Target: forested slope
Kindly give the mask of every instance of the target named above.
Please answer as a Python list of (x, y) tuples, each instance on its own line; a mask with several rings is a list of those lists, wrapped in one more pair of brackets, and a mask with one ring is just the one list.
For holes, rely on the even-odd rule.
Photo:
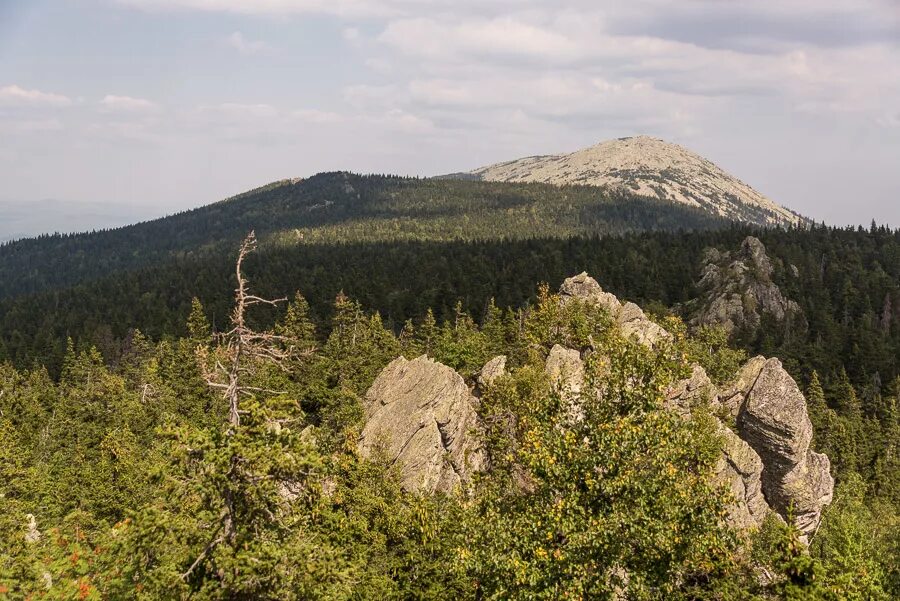
[(156, 265), (169, 260), (189, 260), (227, 255), (252, 228), (264, 247), (355, 242), (405, 241), (472, 241), (603, 235), (652, 230), (705, 229), (725, 226), (727, 222), (700, 210), (642, 197), (585, 186), (558, 187), (549, 185), (454, 181), (328, 173), (301, 180), (276, 182), (217, 203), (161, 219), (108, 231), (69, 235), (50, 235), (0, 245), (0, 298), (68, 286), (119, 272)]
[[(729, 348), (714, 331), (689, 336), (678, 318), (661, 319), (670, 334), (649, 347), (620, 332), (610, 310), (538, 290), (536, 302), (518, 312), (489, 307), (480, 325), (461, 308), (441, 325), (427, 312), (397, 335), (375, 314), (341, 294), (324, 332), (308, 320), (306, 300), (297, 294), (271, 331), (248, 328), (245, 281), (241, 278), (239, 301), (225, 336), (215, 336), (199, 302), (193, 302), (184, 337), (156, 342), (135, 334), (114, 367), (93, 350), (67, 349), (60, 379), (54, 381), (43, 368), (0, 367), (0, 592), (14, 599), (538, 599), (617, 598), (742, 601), (777, 599), (887, 601), (900, 593), (898, 517), (897, 389), (887, 396), (877, 420), (851, 403), (826, 406), (815, 376), (808, 386), (809, 409), (816, 425), (814, 446), (829, 445), (839, 484), (807, 551), (796, 530), (773, 516), (750, 530), (733, 528), (726, 517), (736, 497), (714, 479), (723, 450), (722, 423), (701, 400), (686, 420), (665, 404), (696, 363), (708, 368), (717, 386), (731, 383), (746, 354)], [(448, 494), (416, 494), (405, 485), (399, 466), (378, 454), (362, 456), (366, 392), (384, 366), (398, 356), (418, 357), (424, 353), (454, 370), (465, 395), (484, 361), (502, 352), (507, 358), (506, 373), (489, 383), (479, 382), (481, 401), (475, 406), (489, 469)], [(585, 360), (585, 379), (603, 393), (576, 395), (584, 413), (573, 419), (566, 390), (556, 388), (545, 369), (555, 351), (593, 348)], [(875, 444), (879, 477), (860, 478), (868, 459), (845, 451), (864, 440)]]
[[(340, 290), (380, 311), (385, 322), (399, 332), (405, 320), (420, 317), (430, 306), (439, 320), (452, 315), (457, 300), (474, 315), (481, 315), (491, 297), (500, 307), (518, 307), (529, 300), (538, 282), (555, 281), (586, 269), (608, 290), (661, 311), (694, 299), (704, 248), (735, 249), (748, 234), (757, 234), (778, 262), (774, 277), (787, 296), (799, 302), (809, 324), (804, 331), (785, 331), (783, 326), (767, 324), (742, 341), (749, 350), (779, 356), (797, 369), (818, 369), (825, 377), (846, 367), (853, 381), (863, 387), (877, 372), (885, 383), (897, 375), (900, 352), (900, 234), (883, 228), (867, 231), (818, 228), (809, 231), (730, 229), (679, 234), (661, 232), (602, 238), (536, 239), (501, 242), (431, 242), (316, 244), (269, 247), (250, 259), (259, 289), (266, 293), (305, 290), (315, 320), (322, 324), (329, 317), (333, 300)], [(233, 253), (210, 257), (189, 257), (60, 290), (0, 302), (0, 355), (20, 365), (45, 364), (57, 372), (68, 336), (78, 344), (95, 344), (112, 361), (121, 353), (121, 342), (134, 327), (154, 338), (181, 335), (193, 296), (202, 300), (214, 325), (224, 324), (228, 314)]]

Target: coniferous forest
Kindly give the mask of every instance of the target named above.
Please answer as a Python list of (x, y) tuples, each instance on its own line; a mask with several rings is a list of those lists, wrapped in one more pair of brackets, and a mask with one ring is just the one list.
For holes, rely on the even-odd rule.
[[(172, 218), (105, 232), (17, 241), (0, 248), (0, 597), (15, 599), (897, 599), (900, 595), (900, 232), (886, 227), (763, 229), (721, 221), (693, 210), (598, 189), (325, 174), (300, 182), (282, 182)], [(774, 517), (752, 532), (736, 531), (723, 519), (733, 498), (710, 478), (723, 442), (702, 409), (687, 421), (665, 408), (665, 392), (700, 364), (719, 386), (728, 384), (748, 357), (778, 357), (805, 394), (814, 431), (812, 447), (830, 457), (835, 494), (807, 548), (794, 526)], [(386, 456), (362, 457), (358, 451), (367, 389), (398, 355), (411, 359), (425, 354), (457, 371), (480, 396), (477, 408), (489, 467), (452, 494), (420, 494), (403, 488), (400, 467)], [(750, 234), (764, 242), (779, 290), (799, 304), (803, 320), (772, 320), (728, 334), (719, 327), (690, 327), (705, 250), (734, 250)], [(565, 278), (584, 270), (607, 291), (636, 304), (674, 336), (651, 351), (622, 335), (602, 307), (562, 303), (554, 291)], [(592, 351), (587, 375), (605, 394), (588, 400), (576, 421), (542, 367), (556, 344)], [(507, 374), (492, 384), (478, 383), (482, 366), (498, 354), (507, 356)], [(260, 245), (241, 241), (254, 228)]]

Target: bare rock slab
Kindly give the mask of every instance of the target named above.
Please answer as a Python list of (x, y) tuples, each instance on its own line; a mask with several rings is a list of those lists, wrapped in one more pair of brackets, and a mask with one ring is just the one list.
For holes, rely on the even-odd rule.
[(476, 401), (462, 377), (452, 369), (423, 355), (411, 361), (400, 357), (391, 362), (376, 379), (365, 397), (366, 422), (359, 441), (359, 451), (365, 458), (380, 451), (400, 467), (403, 487), (409, 491), (429, 493), (436, 492), (449, 493), (486, 465), (482, 443), (481, 429), (475, 407)]

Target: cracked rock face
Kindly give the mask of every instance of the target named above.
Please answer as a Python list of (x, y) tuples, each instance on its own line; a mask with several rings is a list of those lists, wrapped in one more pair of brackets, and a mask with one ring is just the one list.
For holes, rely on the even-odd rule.
[(585, 374), (585, 366), (578, 351), (557, 344), (552, 347), (545, 364), (545, 371), (549, 378), (552, 385), (566, 405), (566, 419), (572, 423), (584, 420), (584, 410), (581, 402), (580, 395), (584, 386)]
[(734, 432), (720, 423), (718, 432), (723, 438), (723, 453), (714, 469), (714, 482), (727, 486), (736, 501), (729, 509), (728, 521), (733, 527), (743, 530), (760, 527), (770, 509), (763, 494), (761, 481), (763, 470), (763, 464), (758, 454)]
[(560, 294), (564, 303), (574, 298), (597, 305), (607, 310), (624, 335), (630, 337), (647, 346), (652, 346), (664, 339), (671, 338), (671, 334), (648, 318), (639, 306), (631, 302), (621, 303), (616, 296), (603, 290), (598, 283), (585, 272), (565, 280), (560, 289)]
[(553, 385), (566, 397), (575, 398), (580, 394), (584, 380), (584, 364), (577, 350), (566, 348), (556, 343), (551, 350), (546, 361), (545, 370)]
[(404, 488), (416, 492), (451, 492), (474, 473), (486, 467), (474, 399), (462, 377), (450, 368), (422, 356), (411, 361), (400, 357), (391, 362), (376, 379), (365, 397), (366, 423), (359, 441), (359, 452), (365, 457), (381, 451), (392, 461), (399, 464)]
[(666, 396), (666, 407), (689, 419), (698, 402), (708, 401), (713, 411), (736, 419), (737, 433), (718, 420), (718, 431), (723, 440), (723, 453), (714, 471), (714, 480), (731, 490), (736, 502), (730, 509), (729, 522), (739, 529), (759, 527), (770, 508), (786, 520), (792, 511), (795, 523), (805, 540), (818, 526), (823, 508), (831, 502), (834, 484), (827, 456), (809, 450), (813, 432), (807, 411), (806, 401), (793, 378), (785, 371), (779, 360), (756, 357), (746, 363), (729, 386), (717, 392), (702, 367), (694, 366), (691, 377), (675, 384)]
[(803, 320), (802, 311), (797, 303), (784, 297), (781, 291), (772, 280), (774, 267), (761, 241), (751, 236), (744, 240), (739, 251), (733, 257), (731, 253), (710, 249), (706, 252), (699, 285), (702, 292), (692, 324), (696, 326), (703, 325), (721, 325), (730, 333), (742, 328), (757, 329), (760, 325), (762, 315), (769, 315), (779, 322), (789, 319)]
[(792, 509), (796, 524), (804, 535), (809, 535), (818, 527), (822, 509), (832, 501), (834, 481), (830, 473), (830, 462), (826, 456), (809, 450), (813, 433), (804, 397), (795, 382), (777, 359), (769, 359), (765, 363), (742, 404), (737, 422), (741, 435), (760, 456), (764, 464), (762, 487), (769, 504), (784, 517)]
[(695, 365), (692, 370), (691, 377), (677, 383), (666, 395), (666, 407), (677, 412), (682, 415), (689, 415), (691, 407), (704, 402), (715, 403), (716, 388), (702, 367)]

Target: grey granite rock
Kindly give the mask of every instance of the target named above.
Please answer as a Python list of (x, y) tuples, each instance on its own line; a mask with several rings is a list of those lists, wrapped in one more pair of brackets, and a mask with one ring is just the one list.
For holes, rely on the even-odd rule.
[(822, 510), (832, 499), (834, 481), (830, 473), (830, 463), (827, 457), (809, 450), (813, 433), (805, 399), (795, 382), (777, 359), (769, 359), (765, 363), (741, 406), (737, 422), (740, 434), (760, 456), (763, 462), (762, 489), (770, 505), (785, 518), (791, 510), (798, 527), (805, 536), (811, 534), (818, 527)]
[(642, 344), (652, 346), (664, 339), (671, 338), (671, 334), (657, 324), (650, 320), (636, 304), (629, 302), (622, 304), (614, 294), (603, 291), (597, 282), (586, 273), (582, 273), (565, 280), (560, 289), (560, 295), (564, 303), (576, 299), (594, 304), (607, 310), (614, 321), (620, 328), (623, 334), (636, 340)]
[(462, 377), (450, 368), (421, 355), (410, 362), (401, 356), (389, 364), (376, 379), (365, 397), (366, 422), (359, 441), (360, 452), (364, 457), (380, 451), (400, 465), (403, 486), (408, 490), (422, 492), (450, 492), (476, 472), (484, 468), (486, 460), (482, 445), (481, 429), (475, 409), (475, 401)]
[(698, 286), (702, 292), (700, 299), (692, 305), (693, 317), (691, 321), (692, 325), (720, 325), (730, 333), (741, 328), (755, 329), (760, 326), (762, 315), (769, 315), (779, 322), (789, 319), (805, 324), (799, 304), (786, 298), (772, 279), (774, 267), (761, 241), (751, 236), (744, 240), (739, 251), (735, 255), (710, 248), (704, 255), (704, 261)]
[(504, 354), (490, 359), (483, 367), (478, 376), (478, 384), (481, 389), (488, 387), (499, 378), (506, 374), (506, 366), (507, 358)]

